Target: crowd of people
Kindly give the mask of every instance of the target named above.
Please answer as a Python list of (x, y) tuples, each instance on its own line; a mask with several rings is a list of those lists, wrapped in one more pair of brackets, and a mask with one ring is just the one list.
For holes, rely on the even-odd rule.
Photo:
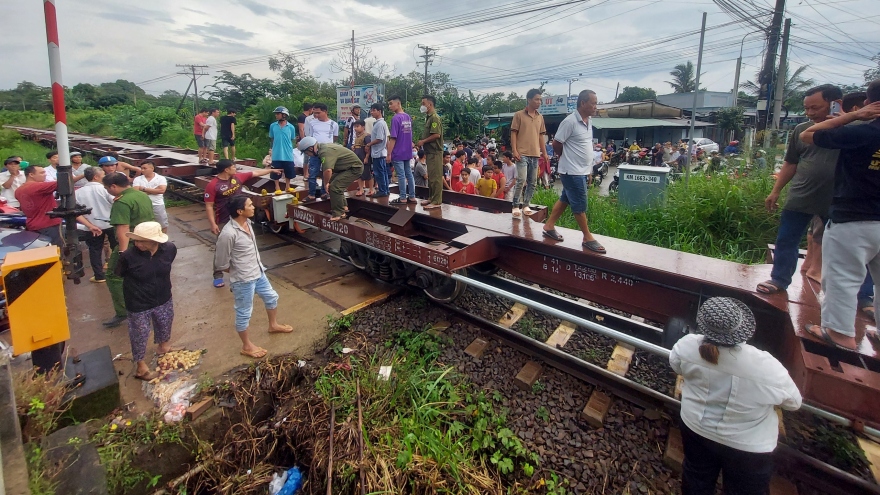
[[(566, 117), (550, 140), (540, 111), (541, 91), (528, 90), (526, 106), (513, 115), (509, 148), (487, 138), (471, 144), (456, 139), (445, 149), (442, 123), (431, 95), (421, 98), (421, 140), (413, 139), (414, 119), (404, 111), (400, 97), (388, 98), (389, 128), (383, 103), (372, 104), (366, 118), (357, 104), (340, 129), (323, 103), (305, 104), (294, 125), (287, 107), (277, 107), (268, 134), (270, 145), (266, 169), (241, 172), (235, 166), (235, 110), (218, 122), (219, 109), (206, 109), (193, 121), (200, 161), (214, 166), (215, 175), (205, 189), (205, 210), (212, 232), (218, 236), (212, 272), (213, 287), (225, 287), (227, 272), (233, 298), (235, 326), (245, 357), (262, 358), (269, 352), (252, 341), (248, 330), (255, 295), (262, 299), (269, 319), (268, 333), (290, 333), (294, 328), (277, 321), (278, 297), (262, 264), (253, 226), (255, 204), (243, 191), (251, 178), (269, 175), (289, 192), (299, 164), (308, 186), (308, 200), (329, 199), (332, 222), (347, 219), (346, 191), (356, 183), (355, 197), (388, 198), (391, 181), (396, 177), (399, 194), (389, 205), (419, 204), (426, 210), (442, 207), (444, 191), (503, 199), (512, 202), (512, 222), (534, 214), (529, 205), (540, 179), (547, 180), (551, 158), (555, 159), (563, 190), (543, 226), (541, 235), (553, 242), (565, 242), (555, 223), (569, 207), (582, 233), (582, 249), (605, 255), (607, 249), (589, 232), (586, 192), (593, 166), (621, 152), (645, 152), (638, 143), (595, 145), (592, 122), (598, 100), (595, 91), (580, 91), (574, 112)], [(830, 345), (855, 351), (864, 335), (856, 335), (856, 311), (868, 313), (880, 328), (880, 309), (873, 297), (880, 264), (880, 79), (869, 84), (865, 93), (844, 96), (838, 87), (826, 84), (805, 91), (804, 104), (809, 121), (794, 128), (776, 183), (764, 206), (773, 211), (784, 188), (790, 186), (781, 214), (771, 275), (755, 289), (766, 296), (783, 292), (792, 284), (801, 239), (808, 232), (809, 255), (802, 267), (805, 279), (822, 283), (821, 322), (808, 324), (803, 330)], [(777, 419), (772, 406), (796, 409), (802, 400), (788, 373), (772, 356), (746, 344), (755, 331), (755, 318), (742, 302), (724, 297), (706, 300), (697, 313), (697, 332), (680, 340), (671, 351), (670, 364), (684, 379), (681, 414), (685, 452), (684, 493), (713, 493), (719, 471), (729, 489), (757, 493), (769, 484), (771, 451), (776, 447)], [(168, 352), (174, 313), (170, 277), (177, 250), (167, 237), (168, 219), (163, 199), (167, 183), (148, 160), (135, 167), (107, 155), (94, 167), (83, 163), (81, 153), (73, 152), (71, 176), (79, 202), (93, 209), (78, 219), (94, 275), (91, 282), (108, 284), (115, 315), (103, 324), (112, 328), (127, 320), (137, 379), (154, 378), (144, 358), (150, 330), (160, 352)], [(25, 213), (27, 229), (44, 235), (61, 247), (61, 220), (47, 215), (56, 205), (58, 154), (49, 152), (46, 166), (27, 163), (17, 156), (6, 158), (0, 178), (0, 197)], [(687, 143), (656, 143), (650, 150), (650, 164), (682, 167), (687, 161)], [(214, 161), (218, 131), (226, 158)], [(427, 199), (417, 200), (415, 186), (428, 188)], [(733, 387), (738, 387), (736, 404), (727, 400)], [(843, 108), (841, 114), (831, 114), (835, 102)]]

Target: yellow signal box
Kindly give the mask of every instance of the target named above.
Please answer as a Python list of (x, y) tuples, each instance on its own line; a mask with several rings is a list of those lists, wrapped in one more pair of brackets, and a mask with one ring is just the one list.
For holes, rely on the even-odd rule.
[(56, 246), (47, 246), (39, 248), (8, 253), (0, 268), (0, 278), (2, 282), (10, 328), (14, 355), (18, 355), (69, 340), (70, 335), (59, 250)]

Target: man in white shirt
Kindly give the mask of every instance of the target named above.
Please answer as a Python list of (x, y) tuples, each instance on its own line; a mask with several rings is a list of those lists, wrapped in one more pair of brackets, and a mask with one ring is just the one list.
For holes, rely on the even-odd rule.
[[(310, 119), (306, 119), (305, 126), (305, 136), (314, 137), (319, 144), (334, 143), (339, 133), (339, 128), (338, 123), (329, 118), (327, 105), (322, 103), (315, 103), (312, 107), (312, 114)], [(316, 199), (318, 190), (317, 183), (318, 176), (321, 176), (321, 161), (316, 155), (309, 158), (307, 171), (304, 168), (304, 179), (307, 180), (309, 188), (309, 195), (308, 199)], [(322, 197), (327, 195), (322, 193)]]
[(3, 162), (6, 170), (0, 173), (0, 196), (5, 198), (8, 205), (16, 208), (20, 208), (20, 203), (15, 197), (15, 190), (22, 185), (26, 181), (26, 177), (20, 168), (22, 160), (20, 156), (10, 156)]
[(81, 226), (77, 226), (82, 230), (81, 239), (85, 241), (89, 250), (89, 259), (94, 275), (89, 281), (95, 283), (105, 283), (104, 262), (102, 258), (105, 236), (109, 242), (112, 251), (116, 246), (117, 242), (114, 228), (109, 223), (111, 207), (114, 199), (107, 191), (103, 185), (102, 180), (105, 174), (100, 167), (86, 167), (83, 172), (87, 181), (85, 185), (76, 191), (77, 202), (91, 208), (91, 213), (84, 215), (87, 220), (102, 231), (101, 235), (96, 236)]
[(75, 188), (79, 188), (83, 186), (88, 182), (84, 176), (84, 169), (90, 165), (84, 165), (82, 156), (80, 152), (73, 152), (70, 154), (71, 168), (71, 173)]
[(215, 154), (217, 137), (218, 137), (218, 123), (216, 119), (219, 115), (219, 109), (215, 108), (210, 110), (209, 116), (206, 121), (206, 126), (204, 132), (204, 139), (208, 154), (208, 164), (213, 167)]
[(167, 181), (165, 177), (159, 174), (155, 173), (155, 166), (151, 161), (146, 161), (141, 164), (142, 175), (135, 178), (133, 182), (133, 188), (146, 193), (149, 197), (151, 201), (155, 219), (162, 227), (163, 233), (166, 233), (168, 228), (168, 217), (165, 209), (164, 196), (167, 186)]
[(555, 229), (555, 224), (567, 207), (571, 206), (572, 212), (583, 234), (582, 246), (596, 253), (605, 254), (606, 250), (593, 236), (589, 230), (586, 214), (587, 206), (587, 182), (592, 169), (593, 151), (591, 116), (596, 113), (597, 99), (596, 93), (590, 90), (583, 90), (578, 95), (576, 111), (566, 117), (560, 125), (554, 137), (553, 146), (555, 153), (559, 155), (558, 170), (563, 187), (563, 191), (559, 200), (555, 203), (543, 229), (543, 236), (561, 242), (563, 238)]
[(46, 182), (57, 182), (57, 169), (59, 162), (59, 157), (57, 151), (54, 150), (46, 153), (46, 157), (49, 162), (49, 166), (44, 167), (46, 174)]

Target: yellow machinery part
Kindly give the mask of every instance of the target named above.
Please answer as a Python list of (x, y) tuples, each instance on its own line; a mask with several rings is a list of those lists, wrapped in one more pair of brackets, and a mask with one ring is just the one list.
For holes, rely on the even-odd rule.
[(8, 253), (0, 269), (0, 276), (6, 301), (14, 355), (25, 353), (68, 340), (70, 335), (59, 250), (56, 246), (47, 246), (34, 249)]

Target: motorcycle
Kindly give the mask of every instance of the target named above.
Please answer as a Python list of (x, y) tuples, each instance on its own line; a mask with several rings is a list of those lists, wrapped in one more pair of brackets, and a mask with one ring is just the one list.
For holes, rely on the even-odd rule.
[(608, 172), (609, 162), (607, 161), (603, 161), (593, 166), (591, 175), (591, 179), (590, 185), (595, 187), (599, 187), (602, 183), (604, 179)]
[(558, 170), (558, 157), (554, 155), (554, 156), (550, 158), (550, 184), (554, 184), (559, 177)]
[(619, 187), (619, 170), (616, 170), (611, 183), (609, 185), (609, 189), (608, 187), (609, 194), (617, 192)]

